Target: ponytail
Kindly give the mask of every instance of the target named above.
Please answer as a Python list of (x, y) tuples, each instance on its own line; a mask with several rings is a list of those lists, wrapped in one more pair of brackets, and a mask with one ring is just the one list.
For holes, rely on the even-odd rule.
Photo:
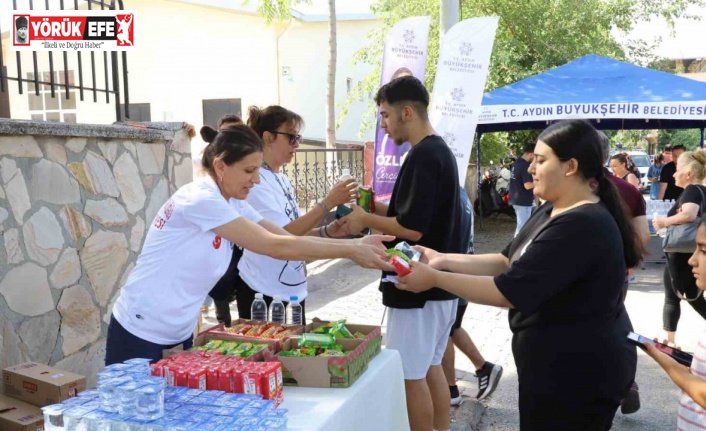
[(606, 207), (614, 219), (620, 231), (623, 244), (625, 264), (628, 268), (632, 268), (638, 265), (646, 251), (644, 246), (637, 236), (633, 225), (629, 215), (629, 210), (625, 202), (620, 196), (616, 188), (610, 180), (603, 174), (597, 177), (598, 182), (597, 193), (601, 201)]
[(202, 167), (212, 175), (214, 175), (213, 163), (218, 158), (222, 159), (226, 165), (230, 166), (251, 154), (258, 152), (262, 152), (262, 141), (252, 129), (243, 123), (240, 123), (229, 127), (219, 132), (209, 126), (203, 126), (200, 131), (201, 138), (209, 144), (204, 148), (202, 158)]

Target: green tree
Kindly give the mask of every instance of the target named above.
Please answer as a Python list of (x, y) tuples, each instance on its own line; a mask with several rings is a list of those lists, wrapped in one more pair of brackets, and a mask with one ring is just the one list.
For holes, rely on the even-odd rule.
[[(683, 17), (687, 8), (693, 5), (704, 6), (705, 0), (563, 0), (527, 1), (505, 0), (461, 0), (461, 19), (478, 16), (500, 16), (486, 89), (489, 91), (561, 65), (587, 54), (597, 54), (647, 65), (652, 64), (666, 67), (652, 54), (657, 40), (632, 40), (620, 45), (611, 31), (627, 32), (640, 20), (660, 16), (672, 23), (678, 17)], [(426, 86), (432, 90), (439, 51), (439, 0), (379, 0), (372, 8), (384, 25), (369, 35), (370, 44), (358, 51), (353, 58), (356, 63), (366, 63), (376, 66), (372, 72), (358, 84), (343, 107), (339, 121), (344, 118), (351, 102), (375, 91), (378, 87), (384, 39), (390, 28), (402, 19), (413, 16), (428, 15), (432, 17), (428, 51)], [(526, 137), (510, 133), (498, 135), (498, 139), (488, 140), (494, 145), (517, 146)], [(372, 103), (361, 125), (361, 133), (374, 125), (375, 107)], [(484, 140), (483, 151), (487, 148)]]
[(670, 130), (660, 130), (658, 137), (658, 147), (660, 151), (664, 149), (664, 146), (668, 144), (675, 145), (684, 145), (688, 151), (694, 150), (700, 147), (700, 129), (674, 129)]

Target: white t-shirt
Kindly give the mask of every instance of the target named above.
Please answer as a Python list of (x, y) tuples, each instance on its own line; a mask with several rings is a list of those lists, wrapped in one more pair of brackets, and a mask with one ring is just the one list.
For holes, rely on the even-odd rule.
[(120, 324), (133, 335), (156, 344), (171, 345), (185, 341), (192, 333), (199, 316), (201, 306), (208, 293), (227, 270), (232, 256), (232, 243), (216, 235), (212, 230), (242, 216), (256, 223), (263, 219), (247, 202), (233, 199), (225, 201), (212, 177), (206, 176), (181, 187), (162, 207), (149, 228), (142, 251), (134, 268), (114, 305), (113, 315)]
[[(300, 261), (283, 261), (245, 250), (238, 267), (241, 278), (253, 290), (268, 296), (279, 295), (284, 301), (288, 301), (291, 295), (296, 295), (300, 301), (307, 297), (307, 286), (305, 268), (305, 263)], [(287, 176), (281, 173), (275, 173), (264, 168), (260, 172), (260, 183), (252, 188), (247, 198), (247, 202), (266, 219), (282, 227), (299, 217), (299, 208), (295, 198), (293, 188)]]
[[(684, 431), (701, 430), (706, 429), (706, 410), (700, 406), (686, 393), (682, 391), (678, 412), (678, 417), (677, 428)], [(690, 369), (690, 373), (706, 381), (706, 332), (700, 338), (696, 348)]]

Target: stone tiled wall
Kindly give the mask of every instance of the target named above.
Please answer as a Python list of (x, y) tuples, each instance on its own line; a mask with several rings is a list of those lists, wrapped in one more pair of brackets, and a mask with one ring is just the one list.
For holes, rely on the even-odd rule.
[(106, 331), (112, 307), (120, 288), (133, 268), (148, 226), (161, 206), (178, 187), (193, 180), (190, 142), (180, 123), (144, 123), (145, 129), (117, 125), (103, 126), (52, 124), (0, 119), (0, 289), (0, 368), (31, 360), (87, 375), (90, 385), (95, 382), (95, 373), (103, 367)]

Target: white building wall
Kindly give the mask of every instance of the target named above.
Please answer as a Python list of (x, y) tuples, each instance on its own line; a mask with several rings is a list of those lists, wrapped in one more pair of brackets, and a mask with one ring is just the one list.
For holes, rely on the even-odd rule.
[[(308, 138), (325, 140), (326, 132), (326, 87), (328, 56), (328, 22), (309, 23), (305, 22), (295, 22), (293, 26), (285, 33), (280, 42), (280, 72), (281, 104), (298, 113), (304, 118), (306, 125), (303, 135)], [(352, 88), (372, 70), (371, 65), (353, 65), (353, 54), (368, 43), (367, 35), (372, 30), (382, 24), (378, 21), (338, 21), (337, 26), (337, 60), (336, 87), (337, 121), (341, 112), (340, 105), (347, 99), (347, 78), (352, 79)], [(338, 141), (362, 141), (371, 140), (374, 134), (372, 130), (367, 131), (362, 138), (358, 134), (362, 115), (372, 101), (366, 97), (363, 101), (357, 101), (350, 107), (349, 112), (336, 134)], [(283, 69), (289, 72), (289, 76), (282, 76)]]
[[(249, 105), (263, 106), (278, 103), (299, 113), (307, 121), (304, 135), (308, 138), (325, 139), (325, 108), (328, 47), (328, 23), (293, 21), (286, 32), (287, 25), (267, 25), (262, 17), (166, 0), (142, 0), (129, 3), (129, 8), (137, 13), (135, 19), (137, 48), (127, 53), (130, 103), (150, 103), (152, 121), (188, 121), (199, 128), (203, 122), (202, 100), (240, 98), (244, 117)], [(341, 105), (347, 96), (347, 80), (351, 78), (351, 87), (363, 79), (372, 68), (367, 65), (353, 65), (352, 55), (367, 43), (367, 33), (381, 23), (377, 21), (338, 21), (338, 55), (336, 88), (337, 120)], [(115, 122), (114, 98), (106, 105), (104, 93), (98, 93), (98, 102), (94, 104), (92, 92), (84, 91), (84, 102), (76, 102), (77, 122), (104, 124)], [(362, 114), (372, 102), (366, 97), (363, 101), (355, 101), (337, 134), (338, 141), (363, 141), (373, 138), (372, 130), (361, 138), (358, 134)], [(16, 83), (10, 82), (12, 118), (30, 120), (29, 95), (19, 95)], [(103, 53), (96, 52), (96, 79), (99, 87), (104, 87)], [(84, 85), (90, 85), (90, 53), (83, 52)], [(23, 75), (32, 70), (32, 52), (24, 52), (23, 57)], [(10, 76), (16, 75), (15, 52), (5, 56)], [(40, 71), (48, 71), (48, 53), (38, 53)], [(72, 53), (68, 68), (74, 70), (74, 81), (78, 83), (77, 59)], [(54, 56), (54, 70), (63, 70), (62, 54), (57, 52)], [(194, 150), (199, 151), (204, 144), (197, 136), (193, 143)], [(281, 33), (278, 64), (277, 36)], [(282, 76), (283, 68), (292, 72), (289, 76)]]

